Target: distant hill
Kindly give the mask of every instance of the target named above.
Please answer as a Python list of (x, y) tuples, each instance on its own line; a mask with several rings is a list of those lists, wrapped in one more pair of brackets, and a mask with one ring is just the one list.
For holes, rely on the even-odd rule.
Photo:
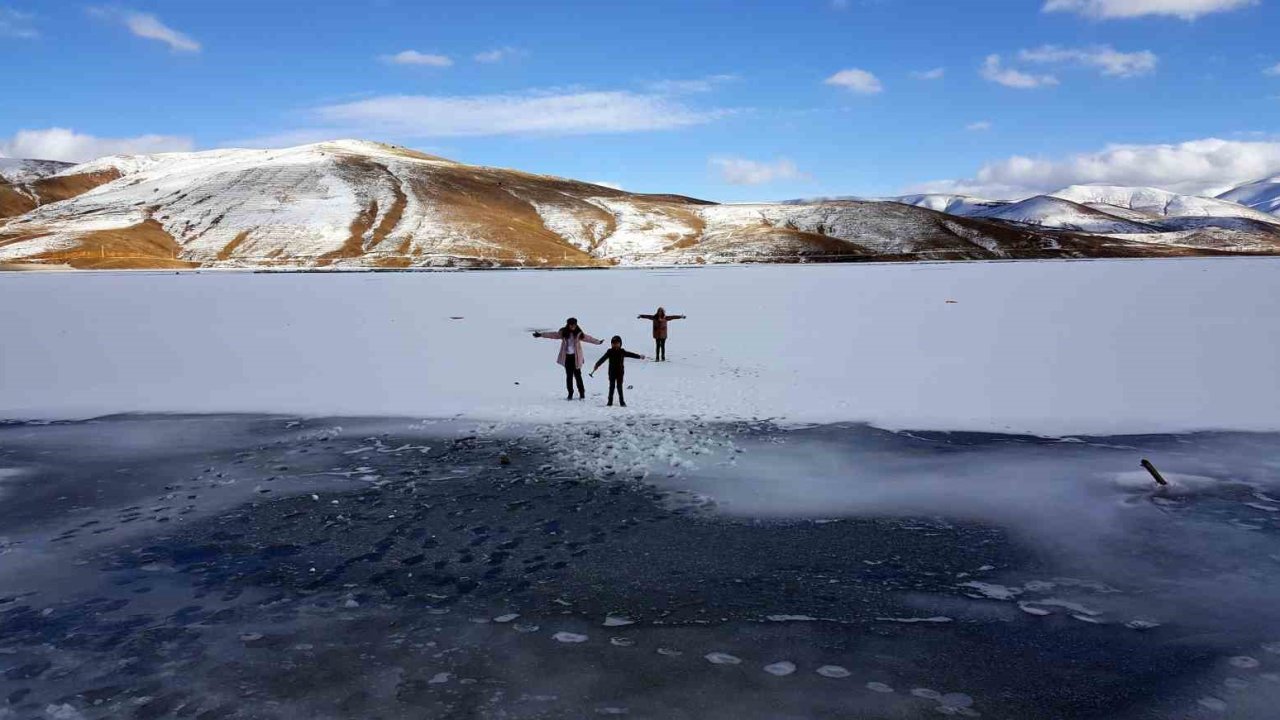
[(1067, 199), (1037, 198), (1015, 204), (954, 198), (940, 205), (917, 195), (914, 203), (835, 199), (759, 204), (721, 204), (675, 195), (637, 194), (574, 180), (464, 164), (395, 146), (357, 140), (342, 140), (275, 150), (224, 150), (105, 158), (81, 165), (6, 163), (0, 203), (0, 263), (65, 264), (80, 268), (244, 267), (261, 268), (554, 267), (611, 267), (616, 265), (1091, 257), (1134, 257), (1280, 251), (1280, 234), (1252, 216), (1264, 214), (1220, 200), (1201, 200), (1239, 209), (1237, 228), (1167, 227), (1140, 202), (1130, 219)]
[(1255, 210), (1280, 216), (1280, 175), (1241, 185), (1218, 196), (1218, 199), (1234, 202), (1251, 208)]

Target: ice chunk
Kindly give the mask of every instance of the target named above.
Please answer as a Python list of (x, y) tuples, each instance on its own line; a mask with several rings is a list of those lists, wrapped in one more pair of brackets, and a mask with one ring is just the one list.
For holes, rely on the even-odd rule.
[(933, 689), (925, 688), (915, 688), (910, 691), (910, 694), (916, 697), (933, 700), (940, 700), (943, 694)]
[(1076, 614), (1092, 617), (1103, 614), (1099, 611), (1093, 610), (1077, 603), (1056, 598), (1049, 598), (1040, 600), (1030, 601), (1037, 605), (1043, 605), (1059, 607), (1069, 610)]
[(712, 652), (705, 655), (704, 658), (713, 664), (722, 665), (737, 665), (741, 663), (741, 659), (728, 653), (718, 652)]
[(70, 704), (50, 704), (45, 707), (44, 712), (46, 717), (50, 720), (85, 720), (85, 716)]
[(959, 587), (972, 589), (981, 595), (990, 599), (1003, 600), (1011, 600), (1023, 592), (1021, 588), (1007, 587), (1002, 585), (977, 581), (970, 581), (959, 585)]
[(873, 681), (866, 684), (867, 689), (877, 693), (893, 693), (894, 689), (890, 686), (884, 683)]
[(1223, 712), (1227, 710), (1228, 706), (1226, 702), (1218, 698), (1210, 696), (1199, 699), (1198, 704), (1212, 711)]
[(1029, 614), (1039, 616), (1044, 616), (1051, 615), (1052, 611), (1043, 608), (1037, 607), (1031, 602), (1022, 601), (1017, 604), (1021, 610)]

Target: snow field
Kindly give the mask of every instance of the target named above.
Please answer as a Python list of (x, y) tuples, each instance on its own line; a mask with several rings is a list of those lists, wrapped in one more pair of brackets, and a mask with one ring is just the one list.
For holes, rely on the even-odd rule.
[[(323, 415), (457, 416), (514, 423), (591, 423), (627, 417), (714, 421), (769, 419), (790, 424), (863, 421), (886, 427), (1060, 434), (1280, 428), (1280, 334), (1268, 331), (1280, 313), (1280, 261), (1267, 259), (736, 267), (663, 270), (369, 274), (113, 273), (88, 275), (14, 274), (0, 277), (0, 335), (7, 339), (0, 360), (0, 418), (82, 417), (132, 411), (218, 412), (257, 411)], [(555, 343), (528, 337), (533, 330), (553, 330), (572, 314), (597, 338), (620, 334), (629, 350), (651, 355), (650, 324), (635, 317), (660, 305), (690, 318), (672, 323), (669, 363), (627, 362), (628, 408), (604, 408), (604, 376), (588, 380), (588, 402), (565, 403)], [(592, 364), (604, 347), (586, 346)]]

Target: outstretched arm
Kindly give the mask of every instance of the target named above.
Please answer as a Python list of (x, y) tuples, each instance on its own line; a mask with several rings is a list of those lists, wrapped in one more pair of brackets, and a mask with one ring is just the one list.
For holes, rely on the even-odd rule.
[(639, 319), (653, 320), (655, 316), (648, 314), (641, 314), (636, 317)]
[(601, 356), (592, 369), (591, 374), (598, 370), (603, 363), (607, 360), (608, 356), (608, 351), (605, 354)]
[(642, 360), (646, 358), (642, 355), (628, 351), (624, 351), (624, 356), (629, 358)]
[(673, 320), (686, 319), (687, 316), (681, 315), (671, 315), (666, 318), (669, 320)]
[(603, 340), (598, 339), (584, 333), (581, 337), (582, 340), (589, 343), (597, 345), (603, 344)]
[(538, 332), (534, 332), (532, 337), (536, 338), (558, 340), (562, 339), (558, 333)]

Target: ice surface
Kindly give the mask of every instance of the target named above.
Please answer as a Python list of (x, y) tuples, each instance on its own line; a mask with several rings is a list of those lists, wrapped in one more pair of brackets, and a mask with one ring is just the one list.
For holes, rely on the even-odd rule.
[[(11, 274), (0, 277), (0, 336), (7, 340), (0, 361), (0, 417), (69, 417), (128, 411), (251, 411), (473, 418), (537, 422), (594, 422), (632, 414), (672, 418), (772, 419), (785, 423), (865, 421), (888, 427), (1021, 431), (1045, 434), (1173, 431), (1206, 428), (1265, 430), (1280, 428), (1280, 333), (1265, 331), (1280, 314), (1280, 261), (1264, 259), (747, 267), (658, 270), (335, 275), (207, 273)], [(629, 349), (649, 353), (648, 326), (634, 318), (660, 304), (690, 317), (672, 326), (669, 364), (628, 363), (628, 410), (599, 408), (603, 379), (590, 380), (591, 403), (566, 404), (553, 344), (530, 341), (528, 330), (555, 328), (573, 314), (597, 337), (620, 333)]]
[[(1277, 497), (1277, 435), (1245, 433), (1057, 439), (968, 433), (889, 432), (854, 424), (781, 430), (766, 423), (684, 424), (697, 433), (732, 433), (732, 467), (703, 456), (686, 474), (655, 479), (725, 497), (722, 487), (701, 487), (704, 474), (731, 469), (745, 496), (772, 482), (811, 499), (759, 518), (723, 516), (738, 500), (687, 513), (678, 491), (635, 482), (596, 482), (557, 468), (556, 447), (512, 424), (351, 418), (127, 416), (76, 423), (0, 423), (0, 458), (32, 475), (11, 480), (24, 491), (0, 503), (0, 522), (17, 546), (0, 561), (0, 627), (17, 656), (0, 651), (5, 671), (48, 674), (41, 682), (0, 682), (0, 698), (17, 686), (33, 688), (18, 712), (37, 718), (47, 704), (69, 703), (89, 716), (131, 714), (135, 703), (202, 702), (228, 687), (240, 712), (304, 717), (308, 702), (351, 703), (348, 715), (446, 717), (462, 703), (482, 717), (584, 717), (614, 709), (639, 717), (763, 718), (768, 717), (1072, 717), (1105, 706), (1108, 718), (1193, 717), (1199, 698), (1218, 698), (1241, 718), (1269, 718), (1279, 689), (1275, 517), (1267, 514), (1257, 531), (1242, 531), (1228, 521), (1258, 514), (1246, 503)], [(1170, 475), (1206, 478), (1190, 494), (1170, 495), (1115, 479), (1145, 455)], [(241, 488), (239, 505), (209, 504), (222, 482)], [(862, 460), (837, 472), (817, 459), (834, 451)], [(100, 707), (88, 705), (95, 687), (127, 688)], [(772, 470), (771, 452), (791, 459), (786, 475), (754, 475)], [(636, 624), (600, 635), (590, 631), (612, 617)], [(38, 574), (13, 566), (23, 554), (41, 562)], [(191, 677), (194, 684), (153, 689), (167, 677)], [(1053, 613), (1035, 618), (1018, 610), (1019, 601)], [(658, 437), (681, 424), (663, 419)]]

